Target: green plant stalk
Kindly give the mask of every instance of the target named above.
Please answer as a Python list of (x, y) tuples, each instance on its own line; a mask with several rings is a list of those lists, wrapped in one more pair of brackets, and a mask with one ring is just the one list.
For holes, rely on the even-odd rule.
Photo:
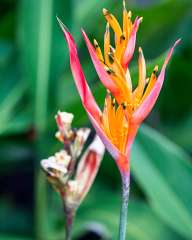
[(37, 59), (36, 80), (36, 89), (35, 110), (36, 108), (35, 117), (35, 121), (39, 131), (44, 132), (46, 127), (47, 116), (48, 100), (48, 92), (50, 72), (51, 52), (52, 27), (52, 22), (53, 0), (43, 0), (39, 1), (39, 16), (38, 43), (37, 47), (38, 47), (37, 51), (38, 51)]
[[(37, 153), (37, 159), (40, 160), (44, 156), (43, 147), (47, 122), (48, 98), (48, 93), (50, 73), (51, 51), (52, 27), (52, 21), (54, 1), (52, 0), (41, 0), (37, 1), (38, 7), (38, 14), (39, 24), (37, 27), (37, 32), (38, 36), (37, 43), (37, 54), (36, 58), (37, 64), (35, 71), (36, 71), (36, 78), (33, 80), (36, 82), (35, 105), (35, 125), (37, 132), (36, 149)], [(36, 172), (35, 181), (35, 186), (36, 190), (35, 197), (35, 221), (36, 239), (45, 240), (49, 234), (48, 230), (47, 211), (46, 203), (47, 199), (46, 184), (46, 180), (44, 175), (39, 167)]]
[(127, 219), (128, 207), (129, 196), (130, 188), (130, 173), (129, 173), (125, 175), (122, 174), (122, 197), (121, 210), (120, 215), (119, 232), (119, 240), (125, 240), (126, 238)]

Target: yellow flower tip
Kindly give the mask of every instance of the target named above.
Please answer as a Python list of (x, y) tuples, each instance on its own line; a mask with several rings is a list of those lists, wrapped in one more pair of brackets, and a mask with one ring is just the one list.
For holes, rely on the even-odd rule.
[(146, 80), (146, 84), (148, 84), (150, 79), (151, 78), (147, 78)]
[(106, 26), (105, 37), (107, 37), (109, 33), (110, 29), (110, 26), (108, 22), (107, 22)]
[(109, 14), (109, 11), (107, 9), (103, 8), (103, 15), (105, 16)]
[(141, 63), (144, 59), (143, 51), (141, 47), (139, 47), (138, 61)]
[(106, 31), (109, 31), (110, 26), (108, 22), (107, 21), (106, 27)]
[(143, 21), (143, 17), (140, 17), (139, 20), (140, 23), (144, 22)]
[(126, 2), (127, 1), (123, 0), (123, 8), (126, 9)]
[(115, 48), (114, 50), (113, 46), (110, 45), (110, 50), (114, 55), (115, 52)]
[(108, 88), (107, 91), (107, 95), (110, 95), (110, 92)]
[(107, 71), (109, 70), (109, 67), (105, 66), (104, 65), (104, 70)]
[(112, 105), (115, 106), (116, 102), (115, 98), (113, 98)]
[(115, 72), (110, 68), (106, 66), (104, 66), (105, 71), (109, 74), (115, 74)]
[(128, 13), (128, 17), (131, 19), (132, 16), (132, 12), (130, 10)]
[(140, 46), (139, 49), (139, 54), (143, 54), (142, 48)]
[(158, 71), (158, 65), (156, 65), (153, 71), (153, 72), (155, 75)]
[(99, 46), (97, 41), (96, 40), (95, 38), (94, 40), (94, 44), (95, 48), (98, 48)]

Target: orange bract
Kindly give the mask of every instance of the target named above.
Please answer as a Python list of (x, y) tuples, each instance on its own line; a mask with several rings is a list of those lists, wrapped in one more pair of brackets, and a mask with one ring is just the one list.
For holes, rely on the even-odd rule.
[(125, 150), (126, 143), (128, 132), (128, 123), (126, 118), (125, 117), (124, 110), (125, 106), (123, 105), (119, 105), (116, 109), (115, 103), (115, 99), (112, 100), (112, 99), (109, 93), (108, 93), (106, 97), (105, 102), (103, 113), (101, 119), (102, 125), (105, 132), (108, 137), (113, 143), (120, 151), (120, 152), (124, 152)]
[[(107, 10), (103, 8), (103, 13), (107, 21), (106, 29), (104, 37), (104, 55), (96, 40), (94, 40), (95, 51), (98, 58), (102, 64), (105, 70), (115, 84), (119, 90), (117, 94), (113, 96), (117, 102), (116, 107), (111, 98), (110, 93), (108, 93), (105, 100), (105, 104), (101, 119), (102, 125), (105, 132), (110, 139), (113, 143), (121, 152), (125, 152), (126, 141), (127, 141), (129, 121), (133, 113), (139, 106), (143, 100), (147, 97), (154, 85), (157, 79), (156, 75), (158, 67), (156, 66), (154, 70), (149, 79), (146, 79), (146, 66), (144, 56), (141, 48), (139, 48), (138, 66), (139, 72), (139, 78), (137, 87), (133, 90), (129, 69), (128, 67), (125, 68), (123, 64), (123, 57), (125, 53), (126, 47), (130, 39), (133, 28), (133, 24), (131, 18), (132, 13), (127, 11), (125, 6), (125, 2), (123, 2), (123, 25), (122, 29), (116, 18)], [(110, 26), (113, 30), (115, 35), (115, 47), (112, 46), (110, 40)], [(141, 17), (138, 21), (142, 21)]]
[[(137, 109), (142, 100), (147, 96), (150, 91), (153, 84), (156, 77), (155, 75), (156, 71), (151, 75), (149, 83), (150, 87), (147, 87), (148, 82), (146, 80), (146, 68), (144, 56), (141, 48), (139, 48), (139, 57), (138, 61), (139, 69), (139, 79), (137, 88), (132, 92), (132, 84), (129, 69), (124, 67), (122, 62), (122, 58), (125, 52), (126, 47), (130, 38), (131, 33), (133, 29), (133, 24), (131, 20), (131, 11), (127, 12), (124, 2), (123, 17), (123, 26), (122, 28), (115, 17), (107, 10), (103, 8), (103, 13), (107, 21), (106, 31), (104, 38), (104, 57), (99, 46), (96, 40), (94, 40), (94, 44), (98, 58), (102, 63), (106, 72), (108, 73), (120, 91), (121, 94), (114, 96), (119, 104), (123, 104), (127, 106), (126, 110), (131, 118), (132, 112)], [(115, 34), (115, 49), (110, 43), (110, 27), (112, 28)], [(138, 20), (141, 21), (142, 17)], [(144, 91), (146, 87), (147, 91)]]

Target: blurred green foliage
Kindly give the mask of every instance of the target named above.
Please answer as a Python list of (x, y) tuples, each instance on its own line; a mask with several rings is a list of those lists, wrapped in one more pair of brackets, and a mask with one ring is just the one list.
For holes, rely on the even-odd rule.
[[(112, 11), (120, 18), (122, 5), (121, 0), (90, 1), (86, 0), (0, 0), (0, 240), (63, 239), (63, 216), (59, 198), (48, 185), (40, 169), (39, 160), (47, 157), (61, 147), (54, 138), (55, 127), (54, 116), (58, 109), (73, 112), (75, 116), (75, 126), (89, 125), (88, 119), (81, 105), (79, 97), (75, 88), (69, 66), (68, 50), (56, 20), (57, 14), (73, 33), (79, 49), (79, 55), (88, 81), (101, 107), (105, 95), (105, 91), (98, 79), (89, 57), (81, 36), (80, 27), (83, 27), (91, 38), (95, 37), (102, 44), (105, 24), (102, 14), (103, 6)], [(148, 126), (143, 125), (138, 134), (132, 153), (132, 175), (131, 198), (129, 208), (128, 239), (133, 240), (163, 239), (168, 240), (177, 240), (192, 239), (192, 195), (191, 191), (192, 177), (191, 153), (192, 141), (192, 106), (191, 102), (192, 82), (191, 68), (192, 64), (192, 0), (129, 0), (128, 5), (134, 15), (144, 16), (144, 20), (138, 34), (138, 46), (142, 45), (148, 64), (148, 75), (155, 64), (162, 64), (166, 51), (177, 38), (182, 38), (182, 43), (177, 49), (167, 72), (165, 84), (156, 106), (147, 121)], [(74, 233), (76, 237), (89, 230), (94, 231), (107, 239), (117, 239), (117, 231), (119, 207), (120, 184), (118, 171), (111, 157), (106, 153), (97, 180), (88, 196), (80, 208), (75, 222)], [(136, 61), (131, 64), (131, 72), (133, 80), (137, 82), (137, 70)]]

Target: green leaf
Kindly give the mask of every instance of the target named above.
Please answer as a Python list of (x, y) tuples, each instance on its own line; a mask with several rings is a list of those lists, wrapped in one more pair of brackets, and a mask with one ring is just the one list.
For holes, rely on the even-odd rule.
[(13, 45), (9, 42), (0, 40), (0, 70), (2, 70), (2, 68), (6, 66), (6, 63), (7, 65), (12, 55), (13, 51)]
[[(165, 49), (169, 48), (173, 44), (176, 39), (181, 38), (183, 43), (187, 39), (191, 38), (189, 31), (186, 33), (186, 27), (187, 29), (192, 19), (191, 12), (192, 6), (192, 2), (189, 0), (185, 0), (181, 2), (180, 0), (169, 0), (151, 7), (142, 9), (138, 7), (134, 13), (144, 18), (139, 31), (137, 44), (141, 45), (144, 50), (145, 56), (155, 57), (162, 53)], [(155, 13), (155, 18), (153, 17)]]
[(9, 88), (9, 93), (5, 96), (1, 96), (0, 103), (0, 117), (1, 115), (0, 122), (0, 134), (3, 135), (10, 133), (14, 133), (16, 132), (18, 133), (28, 129), (30, 122), (29, 115), (29, 111), (26, 111), (26, 105), (22, 103), (23, 98), (25, 93), (26, 93), (26, 85), (22, 82), (20, 80), (20, 82), (16, 84), (10, 89), (10, 85)]
[(28, 82), (33, 109), (35, 123), (39, 131), (42, 131), (46, 129), (47, 125), (48, 112), (50, 111), (50, 107), (54, 107), (54, 112), (56, 107), (55, 96), (57, 96), (57, 91), (56, 82), (62, 71), (64, 64), (65, 57), (64, 50), (64, 44), (61, 43), (61, 38), (63, 41), (63, 37), (56, 20), (56, 15), (60, 15), (64, 8), (66, 10), (67, 16), (66, 14), (67, 21), (71, 21), (70, 12), (71, 14), (70, 1), (36, 0), (31, 0), (27, 1), (23, 0), (20, 5), (19, 18), (20, 29), (18, 37), (19, 37), (19, 44), (22, 54), (21, 60), (23, 67), (23, 73)]
[[(52, 27), (52, 18), (53, 0), (46, 1), (42, 0), (40, 1), (21, 1), (21, 14), (23, 37), (23, 43), (22, 47), (24, 60), (23, 61), (24, 68), (27, 73), (26, 76), (32, 83), (32, 86), (36, 88), (34, 99), (35, 97), (35, 121), (38, 128), (40, 129), (45, 127), (47, 111), (48, 89), (48, 84), (50, 73), (50, 59), (51, 49)], [(30, 13), (26, 10), (30, 8)], [(30, 47), (27, 45), (30, 44)]]
[[(28, 80), (29, 94), (31, 98), (31, 105), (33, 113), (33, 122), (35, 123), (35, 127), (38, 132), (38, 138), (36, 143), (36, 147), (38, 162), (47, 151), (47, 146), (45, 149), (45, 130), (47, 130), (48, 126), (49, 113), (51, 112), (51, 108), (54, 108), (54, 113), (57, 109), (56, 102), (57, 91), (56, 82), (64, 65), (63, 64), (66, 56), (62, 53), (64, 49), (63, 44), (60, 44), (60, 39), (63, 40), (62, 35), (56, 20), (56, 15), (60, 15), (64, 8), (66, 9), (68, 21), (71, 21), (70, 12), (71, 14), (70, 1), (38, 0), (30, 0), (28, 1), (22, 0), (20, 4), (19, 13), (19, 21), (20, 25), (19, 38), (19, 44), (22, 55), (21, 56), (21, 61), (23, 65), (23, 73), (26, 79)], [(38, 169), (35, 175), (35, 205), (35, 219), (36, 235), (42, 239), (47, 239), (48, 231), (47, 232), (46, 203), (46, 180), (40, 169)]]
[(178, 232), (189, 239), (192, 239), (192, 207), (191, 202), (192, 196), (192, 192), (190, 191), (192, 179), (192, 166), (190, 163), (190, 159), (182, 150), (160, 134), (148, 127), (142, 126), (139, 132), (132, 150), (131, 162), (132, 164), (132, 171), (137, 181), (143, 189), (149, 200), (150, 204), (158, 215), (171, 227)]
[[(183, 127), (183, 133), (186, 132), (185, 129), (187, 123), (187, 117), (191, 114), (192, 110), (192, 106), (190, 100), (191, 89), (192, 89), (191, 73), (190, 69), (192, 65), (192, 43), (189, 39), (189, 42), (182, 40), (181, 44), (179, 47), (177, 57), (176, 55), (169, 67), (169, 71), (167, 76), (168, 80), (165, 85), (165, 90), (162, 92), (161, 99), (159, 106), (159, 110), (161, 118), (161, 120), (165, 127), (169, 126), (170, 128), (174, 128), (174, 124), (176, 132), (178, 126), (181, 130), (182, 125)], [(185, 84), (180, 80), (185, 78)], [(192, 15), (191, 17), (191, 23), (192, 21)]]
[(190, 115), (186, 117), (181, 121), (177, 123), (168, 124), (161, 126), (161, 128), (166, 136), (167, 136), (173, 141), (189, 151), (189, 153), (192, 148), (192, 140), (191, 142), (192, 136), (192, 126), (191, 124), (192, 120), (192, 116)]

